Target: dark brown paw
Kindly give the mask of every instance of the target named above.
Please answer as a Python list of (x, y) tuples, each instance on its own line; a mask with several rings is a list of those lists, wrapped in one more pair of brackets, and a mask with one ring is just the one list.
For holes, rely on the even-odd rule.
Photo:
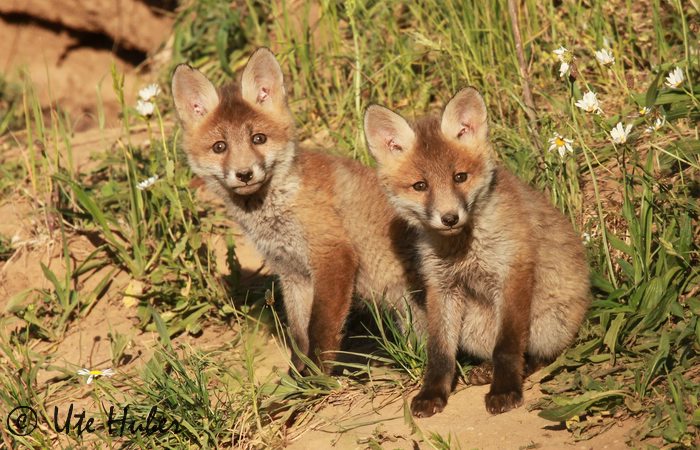
[(411, 408), (412, 414), (416, 417), (422, 418), (429, 417), (435, 414), (443, 411), (447, 403), (447, 398), (430, 392), (425, 392), (421, 390), (417, 396), (411, 401)]
[(298, 376), (305, 377), (312, 375), (312, 374), (308, 367), (304, 366), (303, 365), (301, 369), (296, 368), (292, 368), (290, 367), (287, 372), (289, 376), (296, 379)]
[(494, 393), (490, 392), (486, 394), (485, 401), (487, 411), (492, 414), (499, 414), (505, 412), (522, 405), (523, 401), (522, 393), (517, 391), (508, 391), (510, 392), (498, 393)]
[(489, 363), (482, 363), (482, 364), (474, 368), (469, 372), (468, 381), (471, 385), (479, 386), (489, 384), (492, 382), (493, 374), (493, 366)]

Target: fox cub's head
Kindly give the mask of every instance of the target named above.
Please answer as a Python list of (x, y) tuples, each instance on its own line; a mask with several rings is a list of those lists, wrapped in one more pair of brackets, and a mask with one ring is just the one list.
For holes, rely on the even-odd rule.
[(249, 195), (254, 193), (270, 180), (275, 166), (289, 166), (294, 154), (294, 123), (286, 103), (286, 96), (281, 69), (273, 54), (267, 49), (261, 48), (252, 55), (244, 70), (240, 85), (231, 84), (217, 91), (210, 81), (199, 71), (184, 64), (177, 66), (172, 79), (172, 91), (177, 112), (184, 128), (184, 147), (193, 171), (209, 183), (237, 195)]
[(369, 149), (379, 164), (379, 175), (391, 201), (401, 216), (414, 225), (446, 235), (458, 234), (468, 223), (473, 208), (488, 189), (493, 176), (494, 164), (493, 152), (488, 139), (487, 113), (485, 104), (480, 94), (474, 88), (466, 88), (455, 95), (446, 106), (441, 117), (428, 116), (419, 120), (412, 126), (399, 115), (386, 108), (375, 105), (369, 107), (365, 115), (364, 126)]

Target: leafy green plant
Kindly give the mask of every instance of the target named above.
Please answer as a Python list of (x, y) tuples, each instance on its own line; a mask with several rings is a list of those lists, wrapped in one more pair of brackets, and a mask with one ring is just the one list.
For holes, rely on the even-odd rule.
[(9, 81), (6, 76), (0, 76), (0, 136), (4, 135), (7, 130), (17, 130), (22, 128), (22, 116), (20, 111), (21, 95), (21, 86), (17, 83)]
[[(87, 315), (94, 306), (96, 301), (104, 294), (116, 269), (108, 270), (91, 291), (81, 293), (77, 287), (79, 277), (88, 272), (95, 272), (105, 265), (104, 261), (97, 258), (101, 248), (96, 250), (78, 265), (72, 261), (65, 231), (62, 227), (63, 260), (65, 272), (61, 278), (45, 264), (40, 263), (44, 275), (51, 285), (51, 289), (40, 289), (36, 291), (36, 295), (32, 296), (31, 290), (25, 291), (11, 299), (6, 308), (6, 312), (14, 314), (21, 318), (31, 327), (38, 331), (39, 336), (55, 341), (60, 339), (73, 319)], [(37, 297), (38, 303), (26, 304), (26, 298)]]
[(368, 329), (369, 334), (363, 337), (371, 339), (381, 351), (382, 354), (372, 356), (371, 360), (378, 363), (387, 364), (409, 376), (412, 381), (417, 381), (421, 378), (427, 359), (427, 351), (424, 337), (418, 336), (413, 326), (409, 308), (403, 308), (406, 312), (400, 312), (386, 306), (382, 303), (372, 301), (365, 304), (372, 318), (372, 323), (377, 329)]
[(133, 340), (131, 336), (117, 332), (111, 331), (108, 335), (111, 352), (111, 358), (113, 366), (117, 367), (127, 362), (131, 357), (126, 353)]

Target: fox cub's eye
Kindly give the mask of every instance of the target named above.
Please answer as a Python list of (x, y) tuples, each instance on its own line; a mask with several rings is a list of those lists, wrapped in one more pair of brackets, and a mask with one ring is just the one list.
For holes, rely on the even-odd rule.
[(412, 186), (415, 191), (425, 191), (427, 188), (427, 183), (423, 181), (421, 181), (414, 183)]
[(212, 147), (213, 152), (218, 154), (222, 153), (226, 150), (227, 146), (225, 142), (223, 141), (217, 141)]
[(261, 133), (257, 133), (252, 136), (252, 143), (255, 145), (260, 145), (265, 143), (267, 139), (266, 135)]
[(456, 183), (462, 183), (466, 181), (469, 174), (462, 172), (459, 173), (455, 174), (453, 178)]

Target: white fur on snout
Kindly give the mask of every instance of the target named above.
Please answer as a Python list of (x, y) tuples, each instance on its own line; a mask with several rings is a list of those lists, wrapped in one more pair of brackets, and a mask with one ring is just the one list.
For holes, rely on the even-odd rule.
[[(256, 163), (251, 167), (240, 168), (236, 169), (230, 168), (226, 174), (225, 182), (228, 186), (232, 188), (245, 186), (254, 184), (259, 183), (265, 180), (265, 171), (261, 165)], [(251, 169), (253, 173), (253, 177), (247, 182), (243, 182), (236, 177), (236, 172), (240, 172), (248, 169)]]
[[(460, 205), (456, 208), (450, 210), (446, 212), (442, 212), (437, 209), (433, 210), (428, 223), (431, 228), (442, 230), (447, 230), (451, 228), (459, 228), (465, 225), (467, 221), (468, 215), (466, 209)], [(442, 216), (447, 214), (458, 214), (458, 222), (454, 225), (450, 227), (446, 226), (442, 223)]]

